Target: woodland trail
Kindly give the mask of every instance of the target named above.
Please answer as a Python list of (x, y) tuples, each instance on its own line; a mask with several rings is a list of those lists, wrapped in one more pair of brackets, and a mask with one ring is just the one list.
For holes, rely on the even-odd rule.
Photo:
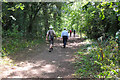
[(19, 52), (20, 53), (16, 53), (16, 57), (15, 55), (9, 57), (14, 61), (15, 66), (9, 66), (3, 65), (5, 66), (0, 66), (1, 74), (0, 72), (0, 77), (3, 78), (74, 78), (73, 74), (74, 74), (75, 71), (73, 61), (74, 63), (74, 53), (77, 52), (81, 45), (83, 44), (79, 37), (78, 36), (76, 37), (70, 37), (67, 44), (66, 48), (63, 48), (62, 45), (63, 45), (62, 40), (59, 39), (55, 40), (54, 47), (53, 51), (51, 52), (48, 51), (49, 44), (44, 44), (36, 46), (32, 48), (27, 49)]

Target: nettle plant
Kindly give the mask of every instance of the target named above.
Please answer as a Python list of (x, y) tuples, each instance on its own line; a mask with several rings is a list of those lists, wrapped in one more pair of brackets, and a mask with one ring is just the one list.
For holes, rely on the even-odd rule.
[[(102, 43), (100, 44), (95, 43), (97, 44), (92, 46), (93, 48), (90, 52), (94, 60), (94, 64), (95, 64), (101, 68), (99, 69), (101, 69), (99, 74), (96, 76), (99, 78), (116, 78), (118, 76), (119, 68), (119, 64), (118, 60), (119, 62), (118, 49), (118, 45), (116, 41), (115, 41), (113, 37), (110, 38), (110, 39), (104, 42), (100, 42)], [(99, 44), (100, 45), (102, 46), (100, 48)]]

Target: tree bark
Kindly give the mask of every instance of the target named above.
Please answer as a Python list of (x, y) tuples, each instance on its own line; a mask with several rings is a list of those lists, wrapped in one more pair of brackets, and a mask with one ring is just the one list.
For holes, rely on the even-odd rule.
[(60, 28), (61, 23), (60, 25), (61, 21), (61, 9), (62, 5), (63, 4), (59, 3), (56, 5), (59, 11), (58, 12), (58, 16), (59, 24), (58, 24)]
[[(39, 5), (35, 11), (34, 15), (31, 14), (30, 17), (29, 15), (30, 19), (28, 29), (28, 33), (32, 33), (32, 25), (36, 17), (38, 12), (39, 12), (40, 8), (40, 7)], [(32, 8), (32, 7), (31, 6), (31, 8)]]
[(47, 3), (43, 3), (43, 9), (44, 21), (45, 33), (46, 36), (47, 31), (49, 28), (48, 18), (49, 16), (47, 10), (48, 10)]

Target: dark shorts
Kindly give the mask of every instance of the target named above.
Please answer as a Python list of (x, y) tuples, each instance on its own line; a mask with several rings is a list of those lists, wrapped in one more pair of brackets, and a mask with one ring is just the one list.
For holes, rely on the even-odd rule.
[(54, 42), (54, 38), (50, 38), (49, 41), (50, 44), (53, 44)]

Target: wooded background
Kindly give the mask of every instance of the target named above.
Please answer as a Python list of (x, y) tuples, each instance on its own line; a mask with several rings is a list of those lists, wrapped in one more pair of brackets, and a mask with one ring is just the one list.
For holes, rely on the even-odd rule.
[[(32, 47), (37, 44), (38, 45), (45, 43), (45, 39), (47, 31), (49, 30), (49, 26), (52, 25), (57, 35), (57, 37), (60, 37), (62, 31), (65, 26), (69, 32), (69, 30), (73, 30), (75, 29), (77, 33), (80, 37), (81, 38), (87, 39), (92, 41), (91, 48), (91, 50), (87, 53), (89, 53), (91, 57), (83, 59), (86, 57), (80, 54), (86, 53), (84, 48), (83, 52), (78, 52), (84, 61), (82, 65), (81, 64), (82, 62), (77, 61), (77, 65), (82, 67), (80, 67), (77, 71), (77, 75), (78, 74), (85, 77), (86, 71), (97, 70), (98, 72), (97, 78), (99, 77), (106, 78), (114, 78), (114, 76), (120, 76), (116, 70), (118, 70), (120, 62), (120, 2), (71, 2), (67, 1), (69, 2), (3, 2), (2, 5), (2, 52), (2, 57), (7, 56), (16, 52), (24, 49), (27, 47)], [(115, 75), (110, 75), (112, 71)], [(94, 75), (93, 73), (94, 77), (96, 77), (95, 73)], [(86, 63), (85, 67), (84, 63)], [(88, 59), (90, 60), (85, 60)], [(95, 70), (94, 68), (95, 65)]]

